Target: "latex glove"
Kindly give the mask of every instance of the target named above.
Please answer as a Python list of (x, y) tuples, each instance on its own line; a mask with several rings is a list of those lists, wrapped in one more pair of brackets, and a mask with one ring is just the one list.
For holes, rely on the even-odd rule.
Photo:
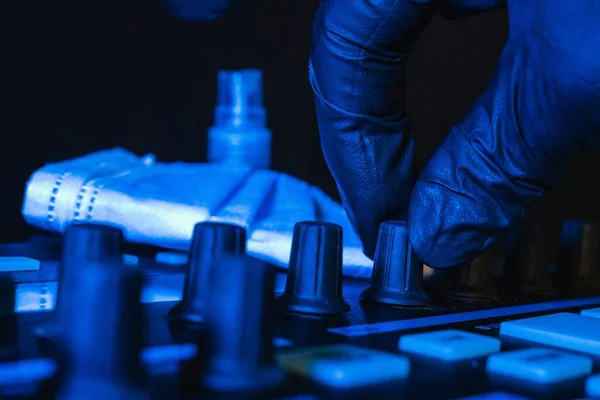
[[(368, 255), (373, 255), (377, 228), (381, 221), (408, 215), (411, 241), (420, 259), (432, 267), (454, 266), (470, 261), (499, 236), (530, 214), (536, 201), (564, 175), (574, 158), (586, 148), (598, 145), (600, 121), (600, 4), (595, 0), (508, 0), (510, 36), (489, 86), (461, 122), (453, 128), (415, 183), (414, 140), (409, 117), (404, 113), (404, 67), (411, 45), (437, 10), (433, 2), (422, 0), (322, 1), (315, 20), (311, 54), (310, 77), (314, 90), (323, 151), (340, 190), (344, 205)], [(504, 5), (502, 1), (487, 0), (459, 1), (445, 1), (446, 11), (454, 10), (456, 16), (463, 16)]]
[(242, 0), (165, 0), (165, 4), (169, 12), (173, 15), (184, 20), (202, 20), (206, 21), (210, 20), (214, 20), (222, 16), (227, 11)]

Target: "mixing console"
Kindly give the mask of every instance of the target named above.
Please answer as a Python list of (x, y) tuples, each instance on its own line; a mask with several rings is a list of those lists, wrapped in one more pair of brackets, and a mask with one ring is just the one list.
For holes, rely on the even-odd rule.
[(423, 267), (412, 251), (404, 221), (389, 221), (381, 225), (371, 282), (342, 277), (342, 227), (326, 222), (300, 222), (295, 227), (289, 269), (282, 270), (246, 255), (246, 231), (238, 226), (209, 222), (196, 224), (189, 255), (125, 243), (119, 229), (103, 225), (77, 224), (69, 226), (62, 237), (37, 237), (28, 242), (0, 245), (0, 397), (19, 399), (290, 399), (368, 398), (373, 399), (499, 399), (600, 397), (600, 287), (597, 225), (585, 222), (567, 222), (554, 240), (545, 229), (523, 229), (504, 243), (489, 250), (468, 266), (436, 272)]

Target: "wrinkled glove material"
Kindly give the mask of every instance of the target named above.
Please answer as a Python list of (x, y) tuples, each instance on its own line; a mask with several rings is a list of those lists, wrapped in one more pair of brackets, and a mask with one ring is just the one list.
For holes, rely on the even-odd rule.
[[(346, 210), (368, 256), (374, 255), (377, 228), (382, 221), (408, 216), (411, 241), (420, 259), (429, 266), (442, 268), (466, 264), (493, 242), (529, 217), (537, 201), (567, 173), (573, 160), (589, 148), (600, 144), (600, 3), (593, 0), (455, 0), (439, 2), (423, 0), (379, 0), (347, 1), (323, 0), (315, 18), (309, 75), (314, 92), (322, 146), (329, 167), (336, 181)], [(489, 86), (465, 116), (451, 131), (419, 175), (414, 165), (415, 136), (409, 115), (405, 113), (405, 66), (413, 43), (438, 10), (453, 18), (462, 18), (507, 5), (509, 10), (509, 38)]]

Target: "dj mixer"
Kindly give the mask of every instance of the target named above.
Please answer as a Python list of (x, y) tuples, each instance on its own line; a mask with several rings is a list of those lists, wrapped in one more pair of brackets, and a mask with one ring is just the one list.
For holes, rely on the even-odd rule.
[(404, 221), (389, 221), (381, 224), (371, 282), (342, 277), (342, 229), (333, 223), (300, 221), (295, 227), (288, 269), (280, 269), (245, 254), (246, 232), (242, 227), (206, 221), (195, 226), (189, 253), (175, 253), (125, 242), (119, 228), (94, 224), (71, 224), (61, 237), (43, 236), (0, 246), (0, 398), (23, 399), (329, 399), (458, 399), (512, 399), (535, 398), (569, 399), (600, 396), (600, 297), (600, 277), (597, 265), (597, 225), (586, 222), (565, 222), (557, 241), (550, 243), (544, 230), (527, 228), (484, 254), (468, 266), (445, 270), (432, 270), (422, 265), (412, 251)]

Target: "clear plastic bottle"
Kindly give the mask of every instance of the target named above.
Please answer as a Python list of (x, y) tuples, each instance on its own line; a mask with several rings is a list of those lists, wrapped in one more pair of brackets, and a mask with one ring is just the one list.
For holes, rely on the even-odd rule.
[(242, 167), (247, 166), (264, 169), (269, 168), (271, 160), (271, 132), (266, 127), (266, 113), (263, 106), (262, 85), (262, 72), (254, 69), (248, 69), (237, 71), (218, 71), (218, 97), (215, 109), (214, 124), (208, 131), (208, 162), (227, 164), (233, 167)]

